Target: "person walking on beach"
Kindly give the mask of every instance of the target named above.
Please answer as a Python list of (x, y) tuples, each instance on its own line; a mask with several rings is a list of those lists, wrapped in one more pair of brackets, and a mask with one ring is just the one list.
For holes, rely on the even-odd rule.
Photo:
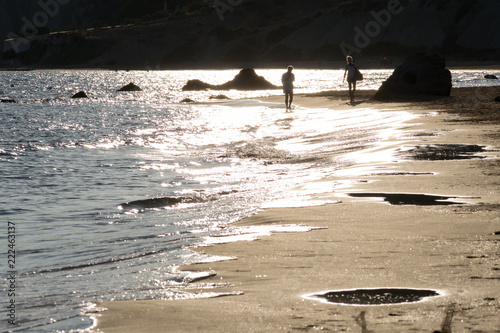
[(295, 76), (292, 72), (294, 68), (291, 64), (287, 68), (287, 72), (282, 75), (282, 77), (281, 81), (283, 85), (283, 89), (285, 96), (285, 101), (286, 109), (290, 111), (293, 100), (293, 90), (294, 88), (293, 83), (295, 80)]
[(354, 61), (351, 55), (346, 57), (347, 64), (345, 69), (343, 83), (345, 82), (346, 75), (347, 73), (347, 80), (349, 87), (349, 93), (351, 102), (354, 102), (354, 94), (356, 90), (356, 77), (355, 79), (356, 71), (356, 66), (354, 65)]

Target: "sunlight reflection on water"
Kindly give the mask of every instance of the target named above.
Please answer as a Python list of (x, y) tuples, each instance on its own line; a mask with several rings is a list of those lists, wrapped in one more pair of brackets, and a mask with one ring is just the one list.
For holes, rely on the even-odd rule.
[[(182, 291), (169, 289), (179, 278), (171, 268), (176, 265), (209, 260), (201, 255), (188, 252), (185, 248), (196, 244), (219, 241), (219, 235), (238, 238), (240, 234), (267, 234), (269, 230), (227, 229), (232, 223), (252, 214), (265, 205), (274, 206), (334, 203), (331, 199), (312, 197), (319, 191), (328, 192), (334, 184), (302, 186), (329, 176), (349, 163), (357, 163), (355, 151), (372, 149), (372, 159), (388, 157), (377, 153), (385, 148), (379, 142), (398, 135), (397, 128), (413, 116), (405, 112), (392, 112), (360, 108), (341, 110), (295, 108), (293, 113), (286, 114), (280, 105), (246, 98), (283, 94), (281, 90), (239, 92), (235, 91), (182, 92), (181, 87), (190, 79), (200, 79), (214, 84), (223, 83), (233, 78), (239, 70), (179, 71), (56, 71), (4, 72), (0, 78), (5, 95), (20, 102), (0, 105), (0, 172), (2, 179), (1, 213), (4, 217), (19, 224), (20, 258), (20, 305), (28, 310), (20, 314), (22, 323), (40, 330), (84, 328), (78, 313), (88, 301), (186, 297)], [(346, 89), (342, 82), (343, 70), (307, 70), (295, 69), (297, 93)], [(360, 89), (374, 89), (391, 74), (391, 70), (365, 71), (366, 79), (360, 85)], [(454, 84), (467, 86), (485, 84), (480, 72), (463, 72), (454, 73)], [(155, 203), (154, 198), (173, 198), (177, 205), (147, 207), (119, 210), (121, 203)], [(257, 69), (257, 74), (278, 85), (283, 69)], [(143, 92), (125, 93), (116, 90), (131, 82), (141, 87)], [(208, 98), (221, 92), (234, 100), (214, 102)], [(81, 90), (87, 91), (89, 99), (75, 100), (69, 97)], [(178, 103), (189, 97), (198, 102), (193, 104)]]

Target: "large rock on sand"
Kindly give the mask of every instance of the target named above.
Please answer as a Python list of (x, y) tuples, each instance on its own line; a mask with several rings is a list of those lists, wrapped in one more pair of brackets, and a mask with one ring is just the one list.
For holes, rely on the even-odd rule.
[(280, 87), (274, 85), (268, 81), (263, 77), (257, 75), (254, 69), (250, 68), (245, 68), (240, 71), (232, 80), (220, 85), (214, 85), (197, 80), (189, 80), (182, 90), (184, 91), (201, 90), (211, 89), (216, 90), (229, 90), (233, 89), (238, 90), (262, 90), (279, 89)]
[(402, 65), (395, 69), (393, 73), (381, 86), (373, 98), (377, 100), (397, 100), (414, 99), (423, 96), (450, 96), (452, 84), (450, 71), (445, 68), (445, 59), (438, 55), (427, 53), (418, 53), (408, 58)]

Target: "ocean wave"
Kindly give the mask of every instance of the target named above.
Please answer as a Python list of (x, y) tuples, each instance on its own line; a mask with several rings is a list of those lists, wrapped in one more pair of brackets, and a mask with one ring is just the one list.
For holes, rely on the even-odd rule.
[(263, 139), (252, 142), (246, 143), (243, 145), (235, 148), (228, 154), (241, 158), (265, 159), (268, 160), (290, 160), (298, 157), (285, 150), (275, 148), (275, 143), (270, 139)]
[(237, 192), (236, 189), (232, 191), (225, 191), (215, 194), (206, 195), (204, 194), (196, 194), (189, 196), (171, 196), (152, 198), (140, 200), (131, 201), (126, 203), (123, 203), (118, 206), (118, 209), (125, 211), (127, 213), (140, 213), (144, 212), (148, 210), (157, 210), (166, 208), (181, 204), (193, 204), (219, 200), (218, 199), (222, 196)]
[[(29, 272), (22, 274), (23, 275), (33, 275), (51, 273), (83, 269), (91, 267), (99, 266), (118, 263), (128, 261), (134, 260), (146, 257), (151, 256), (170, 251), (174, 249), (181, 249), (185, 244), (182, 242), (187, 238), (194, 238), (194, 236), (191, 237), (187, 236), (186, 237), (175, 239), (169, 241), (170, 246), (161, 249), (155, 250), (132, 254), (125, 256), (117, 258), (113, 258), (105, 259), (101, 261), (91, 262), (73, 265), (59, 267), (55, 267)], [(171, 245), (176, 243), (176, 245)]]

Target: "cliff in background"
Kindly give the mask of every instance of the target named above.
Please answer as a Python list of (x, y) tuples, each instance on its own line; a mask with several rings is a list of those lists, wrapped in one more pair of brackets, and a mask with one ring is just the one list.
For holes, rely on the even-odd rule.
[[(500, 57), (500, 2), (488, 0), (434, 0), (317, 0), (313, 2), (285, 0), (215, 0), (216, 7), (209, 7), (204, 1), (148, 0), (137, 5), (138, 1), (56, 0), (42, 0), (47, 6), (46, 11), (35, 1), (22, 0), (16, 5), (6, 0), (0, 0), (7, 10), (0, 13), (3, 33), (10, 28), (15, 29), (17, 38), (4, 43), (3, 64), (14, 64), (18, 66), (59, 67), (150, 68), (265, 66), (270, 64), (309, 63), (313, 66), (328, 65), (337, 61), (342, 62), (347, 52), (366, 62), (383, 57), (403, 58), (412, 53), (424, 50), (443, 54), (449, 59), (460, 61), (498, 61)], [(39, 32), (35, 37), (26, 26), (27, 21)], [(47, 26), (42, 26), (44, 17), (41, 13), (47, 13)], [(23, 14), (22, 8), (29, 9), (29, 14)], [(3, 20), (10, 9), (8, 22)]]

